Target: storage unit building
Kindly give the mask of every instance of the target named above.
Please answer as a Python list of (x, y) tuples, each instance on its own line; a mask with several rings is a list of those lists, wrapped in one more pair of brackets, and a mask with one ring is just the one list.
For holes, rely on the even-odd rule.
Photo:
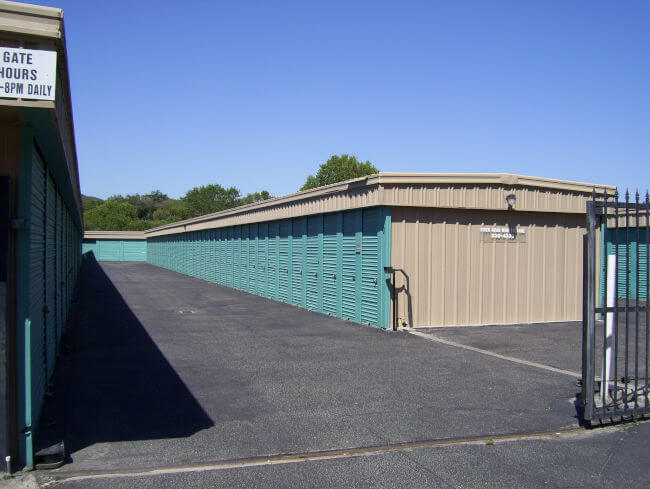
[(137, 231), (86, 231), (83, 238), (82, 249), (83, 253), (91, 252), (98, 261), (147, 261), (147, 244), (143, 232)]
[[(62, 14), (59, 9), (0, 1), (0, 79), (3, 89), (0, 93), (0, 289), (0, 374), (0, 449), (3, 458), (9, 456), (12, 469), (33, 465), (33, 434), (39, 425), (41, 409), (52, 375), (73, 292), (81, 254), (82, 216)], [(25, 77), (28, 64), (30, 76)]]
[(413, 174), (383, 173), (269, 200), (145, 231), (148, 263), (320, 312), (380, 327), (492, 324), (578, 320), (582, 315), (582, 240), (585, 230), (585, 203), (595, 193), (612, 192), (614, 187), (504, 174)]

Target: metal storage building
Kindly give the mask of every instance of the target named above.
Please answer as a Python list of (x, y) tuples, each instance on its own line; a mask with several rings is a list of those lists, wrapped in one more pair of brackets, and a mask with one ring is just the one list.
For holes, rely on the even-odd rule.
[(146, 261), (147, 244), (143, 232), (139, 231), (86, 231), (83, 236), (82, 249), (82, 253), (86, 253), (91, 252), (98, 261)]
[(494, 324), (579, 320), (582, 308), (582, 258), (586, 202), (594, 193), (613, 192), (615, 187), (507, 174), (430, 174), (380, 173), (147, 230), (148, 263), (313, 310), (377, 327)]
[(0, 156), (0, 344), (0, 421), (0, 448), (3, 457), (10, 456), (12, 469), (33, 465), (33, 434), (39, 425), (41, 408), (49, 386), (80, 263), (82, 215), (62, 13), (59, 9), (0, 1)]

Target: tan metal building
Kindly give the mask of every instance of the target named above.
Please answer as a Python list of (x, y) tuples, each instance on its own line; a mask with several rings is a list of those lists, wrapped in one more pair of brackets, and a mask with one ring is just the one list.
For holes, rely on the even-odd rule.
[[(285, 234), (297, 242), (296, 220), (306, 216), (326, 216), (318, 233), (325, 241), (340, 235), (344, 245), (338, 248), (343, 263), (338, 265), (342, 276), (337, 278), (335, 263), (327, 270), (327, 250), (322, 246), (318, 248), (320, 268), (313, 268), (315, 278), (319, 272), (326, 275), (314, 288), (313, 294), (322, 294), (309, 305), (308, 298), (294, 301), (274, 289), (260, 291), (237, 280), (246, 270), (253, 252), (233, 252), (231, 282), (225, 284), (319, 311), (383, 327), (397, 325), (413, 327), (520, 323), (577, 320), (581, 318), (582, 296), (582, 260), (586, 202), (596, 193), (613, 193), (616, 187), (507, 174), (436, 174), (380, 173), (184, 221), (146, 231), (149, 262), (215, 281), (210, 269), (193, 268), (172, 258), (185, 251), (169, 252), (155, 250), (157, 239), (198, 239), (200, 261), (219, 253), (221, 235), (213, 236), (210, 231), (229, 228), (236, 250), (243, 250), (243, 240), (249, 241), (248, 228), (266, 223), (264, 242), (269, 242), (272, 223), (279, 222), (277, 237), (282, 243), (282, 223), (288, 222)], [(379, 259), (381, 265), (395, 268), (395, 295), (391, 290), (392, 273), (377, 273), (361, 290), (350, 310), (363, 308), (362, 300), (374, 284), (378, 287), (376, 321), (364, 319), (363, 315), (345, 314), (345, 218), (351, 210), (382, 208), (379, 244), (384, 243)], [(334, 298), (328, 311), (327, 288), (329, 278), (337, 280), (331, 285), (343, 298), (337, 310)], [(363, 237), (357, 244), (356, 253), (364, 255)], [(335, 213), (342, 213), (339, 228), (335, 223)], [(331, 230), (327, 230), (327, 215), (332, 219)], [(213, 252), (210, 244), (214, 240), (217, 246)], [(395, 301), (398, 313), (392, 315)], [(286, 272), (291, 272), (291, 259)]]

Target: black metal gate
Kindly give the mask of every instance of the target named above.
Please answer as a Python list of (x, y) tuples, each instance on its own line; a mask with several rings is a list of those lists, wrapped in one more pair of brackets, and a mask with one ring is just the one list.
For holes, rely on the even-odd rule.
[(644, 417), (650, 412), (648, 375), (649, 323), (649, 234), (650, 204), (647, 191), (644, 200), (640, 202), (638, 191), (632, 201), (627, 191), (624, 201), (619, 201), (618, 194), (595, 196), (587, 204), (587, 231), (585, 247), (585, 268), (583, 334), (582, 397), (585, 420), (605, 422)]

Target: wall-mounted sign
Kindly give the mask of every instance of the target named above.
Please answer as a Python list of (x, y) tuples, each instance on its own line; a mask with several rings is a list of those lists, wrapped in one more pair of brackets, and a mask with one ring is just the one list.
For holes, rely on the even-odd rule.
[(45, 100), (55, 100), (57, 53), (53, 51), (31, 50), (0, 47), (0, 97)]
[(489, 227), (481, 227), (480, 230), (483, 242), (499, 241), (522, 242), (526, 242), (526, 228), (521, 228), (514, 226), (501, 226)]

